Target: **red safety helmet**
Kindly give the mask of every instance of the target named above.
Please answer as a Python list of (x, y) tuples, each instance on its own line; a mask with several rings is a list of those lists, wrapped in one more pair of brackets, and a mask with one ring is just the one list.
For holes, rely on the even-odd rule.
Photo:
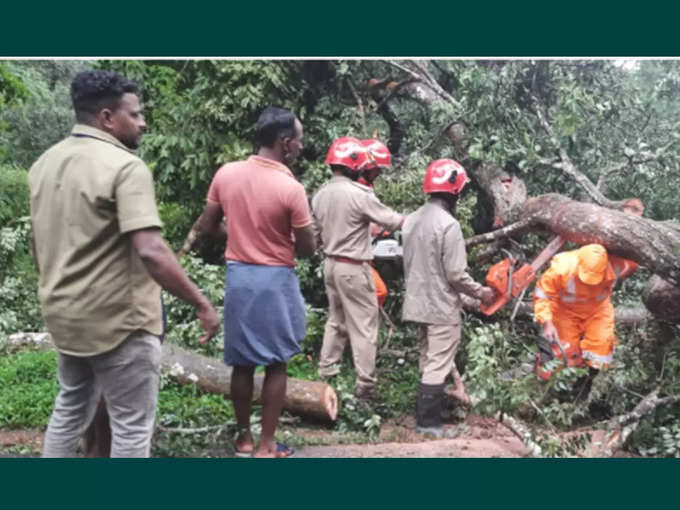
[(334, 140), (330, 147), (324, 163), (331, 165), (341, 165), (346, 167), (353, 171), (360, 171), (364, 169), (371, 159), (369, 153), (359, 140), (353, 137), (341, 137)]
[(375, 139), (366, 139), (361, 141), (362, 146), (369, 152), (371, 157), (364, 168), (364, 170), (367, 170), (378, 167), (383, 168), (391, 168), (391, 153), (385, 144), (379, 140)]
[(451, 159), (440, 159), (431, 162), (426, 170), (423, 186), (424, 193), (444, 192), (456, 195), (460, 193), (469, 180), (466, 172), (462, 165)]

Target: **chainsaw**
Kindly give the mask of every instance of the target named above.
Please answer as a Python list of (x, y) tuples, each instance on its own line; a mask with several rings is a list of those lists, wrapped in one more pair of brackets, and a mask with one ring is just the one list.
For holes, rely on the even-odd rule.
[(374, 259), (393, 261), (403, 257), (403, 248), (400, 243), (400, 239), (396, 234), (386, 231), (382, 231), (376, 235), (372, 242), (373, 246), (373, 253)]
[(565, 242), (564, 238), (557, 236), (548, 244), (530, 264), (524, 263), (524, 257), (507, 250), (502, 250), (507, 257), (491, 267), (486, 275), (486, 285), (494, 290), (496, 297), (493, 303), (488, 306), (480, 304), (480, 311), (486, 315), (492, 315), (510, 301), (521, 295), (531, 282), (535, 279), (540, 268), (558, 252)]

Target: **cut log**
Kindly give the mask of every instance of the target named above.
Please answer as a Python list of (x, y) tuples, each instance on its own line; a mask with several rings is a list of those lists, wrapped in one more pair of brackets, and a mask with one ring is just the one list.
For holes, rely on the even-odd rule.
[[(204, 391), (230, 396), (231, 369), (218, 359), (207, 357), (179, 347), (166, 341), (162, 346), (161, 371), (180, 383), (193, 384)], [(324, 421), (333, 421), (337, 418), (338, 408), (338, 398), (333, 388), (326, 383), (288, 378), (283, 408), (293, 414)], [(41, 349), (54, 349), (49, 333), (18, 333), (8, 336), (7, 344), (12, 349), (30, 346)], [(259, 401), (264, 377), (256, 374), (254, 384), (254, 400)]]
[[(231, 369), (219, 360), (200, 355), (166, 342), (163, 346), (163, 352), (161, 360), (161, 370), (169, 375), (175, 380), (182, 383), (192, 383), (204, 391), (230, 396)], [(333, 421), (337, 418), (338, 408), (338, 401), (336, 393), (330, 385), (320, 382), (288, 378), (286, 393), (283, 408), (293, 414), (329, 421)], [(256, 374), (254, 382), (254, 401), (259, 402), (264, 377)]]

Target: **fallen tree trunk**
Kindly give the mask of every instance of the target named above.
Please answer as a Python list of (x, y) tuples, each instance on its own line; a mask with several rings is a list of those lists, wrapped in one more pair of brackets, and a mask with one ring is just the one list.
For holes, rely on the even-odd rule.
[[(230, 396), (231, 369), (219, 360), (201, 355), (179, 347), (169, 342), (164, 342), (162, 347), (161, 364), (161, 371), (180, 383), (193, 384), (204, 391)], [(283, 408), (291, 413), (319, 420), (333, 421), (337, 418), (338, 408), (338, 401), (336, 393), (330, 385), (320, 382), (288, 378), (286, 393)], [(49, 333), (18, 333), (9, 336), (7, 343), (11, 349), (23, 346), (31, 346), (43, 349), (54, 349)], [(254, 382), (254, 401), (259, 402), (264, 377), (256, 374)]]
[(680, 286), (680, 233), (663, 223), (588, 203), (575, 201), (558, 194), (547, 194), (529, 199), (524, 205), (522, 216), (536, 225), (560, 235), (568, 240), (581, 245), (592, 243), (601, 243), (613, 254), (633, 260), (666, 280), (675, 287)]

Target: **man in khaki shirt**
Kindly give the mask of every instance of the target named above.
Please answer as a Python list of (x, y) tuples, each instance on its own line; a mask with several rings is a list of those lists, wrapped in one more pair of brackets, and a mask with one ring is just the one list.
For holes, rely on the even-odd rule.
[(486, 303), (493, 301), (494, 294), (492, 290), (475, 282), (466, 272), (467, 263), (465, 245), (460, 226), (454, 216), (457, 199), (468, 179), (463, 167), (453, 160), (444, 159), (432, 162), (427, 168), (423, 189), (429, 196), (428, 202), (406, 218), (403, 229), (405, 288), (402, 319), (421, 324), (421, 351), (419, 365), (421, 376), (416, 405), (416, 420), (419, 431), (438, 436), (442, 434), (440, 413), (445, 379), (451, 373), (457, 385), (456, 391), (461, 397), (465, 395), (454, 361), (461, 334), (461, 312), (463, 296), (479, 299)]
[(29, 178), (33, 251), (39, 274), (39, 294), (44, 318), (58, 351), (58, 375), (60, 388), (46, 433), (43, 455), (47, 457), (74, 456), (79, 439), (92, 419), (101, 394), (106, 400), (112, 431), (111, 457), (143, 457), (149, 455), (158, 391), (160, 352), (159, 336), (162, 332), (161, 287), (194, 305), (206, 335), (200, 340), (205, 341), (216, 333), (220, 320), (209, 302), (189, 279), (160, 235), (161, 222), (156, 209), (152, 177), (148, 167), (134, 154), (145, 125), (135, 84), (110, 71), (87, 71), (75, 76), (71, 91), (77, 122), (69, 136), (43, 153), (30, 169)]
[(317, 245), (321, 244), (326, 257), (324, 268), (324, 281), (329, 304), (329, 315), (325, 327), (318, 372), (321, 377), (327, 378), (339, 373), (338, 366), (349, 336), (357, 376), (355, 394), (361, 399), (371, 399), (375, 397), (375, 365), (379, 319), (379, 311), (374, 282), (369, 263), (373, 259), (370, 232), (370, 222), (382, 225), (389, 230), (400, 229), (404, 217), (381, 203), (370, 188), (356, 182), (362, 170), (370, 160), (370, 156), (359, 140), (349, 137), (343, 137), (333, 141), (325, 162), (331, 166), (334, 174), (330, 181), (317, 192), (312, 201), (312, 212), (317, 238)]

